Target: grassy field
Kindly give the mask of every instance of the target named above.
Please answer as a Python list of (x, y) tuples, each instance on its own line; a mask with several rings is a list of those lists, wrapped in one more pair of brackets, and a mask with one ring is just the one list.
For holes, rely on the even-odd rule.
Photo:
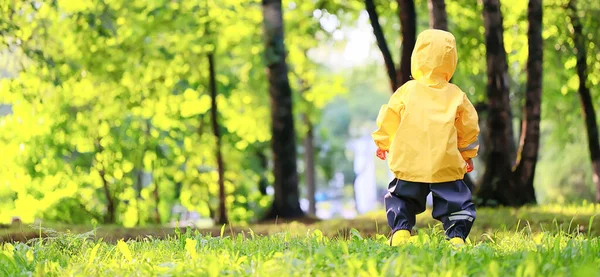
[(113, 228), (105, 228), (105, 236), (99, 233), (73, 234), (46, 230), (44, 236), (27, 242), (2, 243), (0, 254), (0, 276), (216, 276), (229, 275), (252, 276), (600, 276), (600, 240), (596, 235), (600, 226), (593, 216), (600, 212), (600, 205), (580, 206), (544, 206), (519, 209), (482, 209), (468, 245), (462, 248), (454, 248), (447, 243), (439, 226), (425, 214), (419, 217), (418, 237), (411, 243), (395, 249), (387, 245), (387, 228), (380, 212), (351, 221), (338, 220), (326, 221), (309, 224), (294, 223), (258, 225), (244, 228), (240, 227), (202, 230), (162, 230), (164, 236), (139, 236), (137, 240), (122, 241), (116, 236), (107, 236), (108, 232), (118, 230)]

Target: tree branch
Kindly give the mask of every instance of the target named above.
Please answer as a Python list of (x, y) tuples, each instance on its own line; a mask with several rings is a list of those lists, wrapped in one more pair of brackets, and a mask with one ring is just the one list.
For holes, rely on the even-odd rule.
[(390, 81), (390, 85), (393, 93), (399, 87), (397, 79), (397, 75), (396, 70), (392, 56), (389, 49), (382, 29), (379, 23), (378, 16), (375, 5), (373, 0), (365, 0), (366, 9), (372, 26), (374, 35), (375, 35), (378, 47), (382, 54), (385, 64), (387, 73)]
[(397, 0), (398, 6), (398, 10), (400, 21), (402, 37), (401, 59), (400, 64), (400, 68), (397, 74), (398, 86), (402, 85), (410, 80), (411, 72), (411, 56), (416, 43), (416, 13), (414, 0)]

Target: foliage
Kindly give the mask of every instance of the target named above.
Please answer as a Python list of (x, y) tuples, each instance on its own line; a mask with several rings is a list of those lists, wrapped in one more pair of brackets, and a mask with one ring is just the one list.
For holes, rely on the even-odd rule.
[[(267, 169), (246, 161), (258, 152), (263, 152), (270, 138), (268, 98), (262, 53), (262, 16), (260, 1), (117, 1), (78, 3), (70, 1), (40, 2), (32, 5), (25, 1), (9, 1), (2, 8), (2, 45), (8, 58), (21, 62), (17, 76), (0, 82), (0, 103), (11, 104), (15, 114), (0, 119), (0, 146), (6, 159), (0, 161), (0, 194), (0, 201), (7, 204), (0, 210), (0, 222), (9, 222), (12, 215), (19, 215), (25, 223), (37, 218), (69, 223), (86, 223), (90, 218), (106, 220), (108, 201), (114, 202), (116, 216), (114, 223), (131, 226), (149, 223), (163, 223), (173, 218), (171, 207), (178, 203), (207, 217), (212, 215), (217, 203), (217, 176), (213, 151), (214, 140), (209, 129), (207, 112), (210, 107), (207, 54), (215, 53), (224, 145), (223, 150), (226, 166), (227, 203), (232, 221), (243, 222), (258, 218), (270, 201), (260, 193), (257, 184)], [(304, 15), (312, 13), (305, 4), (298, 9), (288, 9), (297, 23), (290, 24), (292, 51), (292, 64), (312, 88), (304, 94), (305, 103), (319, 109), (343, 89), (340, 82), (329, 82), (328, 74), (314, 75), (318, 65), (303, 55), (317, 40), (302, 40), (306, 31), (297, 26), (319, 29), (318, 21)]]
[[(216, 190), (216, 174), (213, 169), (214, 159), (211, 153), (212, 138), (204, 128), (209, 103), (205, 53), (212, 51), (220, 44), (233, 44), (243, 36), (221, 36), (218, 42), (207, 33), (206, 23), (210, 18), (195, 15), (211, 11), (219, 15), (218, 27), (233, 15), (226, 10), (236, 2), (220, 2), (222, 6), (204, 6), (199, 3), (154, 2), (138, 1), (130, 5), (120, 1), (78, 5), (60, 1), (55, 4), (26, 5), (22, 2), (15, 2), (10, 22), (15, 24), (14, 33), (4, 34), (9, 46), (29, 59), (17, 79), (3, 83), (2, 100), (12, 104), (15, 114), (3, 121), (6, 147), (15, 159), (3, 176), (9, 176), (8, 183), (15, 195), (14, 208), (26, 222), (43, 212), (73, 203), (69, 210), (84, 209), (92, 214), (103, 214), (106, 198), (114, 198), (120, 224), (131, 225), (147, 222), (151, 218), (158, 218), (157, 223), (169, 215), (171, 202), (181, 199), (182, 204), (206, 216), (210, 214), (209, 198)], [(234, 143), (267, 140), (266, 136), (245, 138), (244, 130), (232, 129), (229, 139), (234, 141), (225, 148), (232, 159), (241, 156)], [(254, 174), (236, 168), (232, 165), (227, 173), (229, 184), (235, 179)], [(231, 90), (238, 86), (230, 83), (227, 71), (218, 76), (221, 86)], [(230, 110), (240, 107), (238, 99), (248, 97), (240, 92), (223, 109)], [(86, 218), (61, 215), (49, 219), (77, 222)], [(260, 20), (257, 9), (242, 20)], [(225, 112), (226, 122), (237, 121), (237, 117)], [(151, 173), (151, 181), (144, 183), (140, 175)], [(233, 220), (248, 219), (247, 215), (236, 215), (234, 211)], [(265, 132), (266, 126), (257, 124), (256, 130)], [(158, 214), (150, 214), (154, 205)], [(226, 60), (222, 53), (217, 60)], [(256, 200), (257, 194), (248, 194)]]

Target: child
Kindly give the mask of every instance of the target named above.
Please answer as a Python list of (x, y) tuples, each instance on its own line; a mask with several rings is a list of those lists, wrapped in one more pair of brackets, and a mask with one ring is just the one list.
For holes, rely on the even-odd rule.
[(464, 244), (474, 222), (476, 215), (471, 192), (463, 180), (465, 174), (473, 169), (472, 159), (476, 156), (479, 148), (478, 139), (479, 130), (477, 113), (465, 94), (458, 86), (449, 83), (457, 64), (457, 55), (455, 39), (451, 33), (439, 30), (426, 30), (419, 35), (412, 55), (411, 71), (414, 79), (406, 83), (395, 92), (387, 104), (381, 108), (377, 121), (379, 129), (371, 134), (378, 148), (377, 156), (384, 160), (389, 151), (388, 165), (396, 177), (389, 185), (385, 201), (388, 223), (392, 229), (391, 245), (398, 245), (409, 239), (416, 220), (416, 215), (426, 210), (426, 197), (430, 191), (433, 196), (433, 217), (442, 222), (447, 236), (451, 243), (460, 245)]

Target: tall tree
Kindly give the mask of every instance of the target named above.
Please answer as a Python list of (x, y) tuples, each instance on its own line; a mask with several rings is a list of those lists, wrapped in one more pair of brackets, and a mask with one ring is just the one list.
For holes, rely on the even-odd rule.
[(306, 197), (308, 201), (308, 215), (316, 215), (316, 201), (315, 197), (316, 189), (316, 173), (314, 135), (314, 126), (311, 119), (311, 114), (315, 110), (311, 103), (305, 99), (305, 95), (311, 88), (304, 79), (299, 76), (297, 76), (299, 80), (299, 95), (306, 106), (304, 107), (305, 111), (301, 115), (303, 122), (305, 125), (306, 133), (303, 140), (304, 154), (303, 156), (304, 160), (304, 176), (306, 187)]
[(228, 219), (226, 207), (225, 186), (224, 181), (224, 165), (221, 147), (221, 137), (220, 126), (218, 120), (217, 90), (216, 79), (214, 54), (209, 52), (208, 57), (209, 73), (211, 104), (211, 123), (213, 132), (215, 139), (215, 152), (217, 164), (219, 191), (219, 206), (217, 216), (215, 220), (216, 224), (224, 224), (228, 222)]
[(528, 33), (530, 54), (527, 65), (528, 74), (525, 111), (525, 120), (523, 120), (521, 143), (517, 154), (513, 133), (509, 94), (509, 81), (506, 52), (504, 47), (503, 28), (503, 21), (499, 0), (483, 0), (484, 8), (483, 12), (485, 29), (486, 53), (488, 69), (487, 75), (488, 119), (488, 128), (485, 135), (488, 142), (486, 157), (486, 169), (477, 196), (487, 205), (499, 204), (503, 205), (518, 206), (536, 201), (533, 185), (533, 178), (539, 145), (539, 122), (540, 118), (542, 45), (541, 35), (542, 13), (540, 0), (531, 0), (529, 4), (528, 17), (530, 21), (530, 27)]
[(517, 153), (517, 165), (513, 177), (513, 182), (517, 183), (523, 189), (524, 197), (524, 202), (535, 202), (534, 180), (534, 176), (537, 163), (540, 140), (541, 103), (543, 74), (542, 75), (543, 55), (542, 24), (543, 14), (542, 0), (530, 0), (528, 4), (528, 20), (529, 24), (528, 35), (527, 84), (526, 83), (525, 104), (522, 123), (519, 149)]
[(398, 6), (398, 14), (400, 21), (402, 42), (400, 64), (397, 70), (395, 65), (384, 34), (379, 22), (379, 17), (374, 0), (365, 0), (366, 7), (377, 43), (383, 57), (390, 82), (392, 93), (406, 82), (410, 80), (411, 72), (411, 57), (416, 41), (416, 14), (415, 5), (413, 0), (397, 0)]
[(292, 108), (292, 91), (289, 83), (284, 42), (282, 7), (282, 0), (262, 0), (264, 23), (265, 54), (269, 84), (269, 92), (271, 104), (272, 136), (271, 143), (273, 155), (273, 168), (275, 180), (274, 185), (275, 194), (272, 206), (266, 218), (274, 218), (278, 217), (289, 218), (299, 217), (304, 215), (299, 203), (298, 177), (296, 159), (296, 149), (294, 120)]
[(315, 149), (314, 144), (314, 134), (313, 125), (309, 118), (305, 113), (304, 119), (307, 129), (306, 135), (304, 139), (304, 152), (305, 164), (305, 174), (307, 190), (307, 197), (309, 201), (308, 214), (312, 215), (316, 215), (316, 203), (315, 198), (316, 186), (315, 157), (314, 153)]
[(587, 84), (588, 76), (586, 37), (583, 32), (583, 25), (579, 17), (576, 0), (570, 0), (567, 6), (569, 11), (569, 16), (572, 27), (572, 35), (574, 43), (574, 51), (576, 54), (576, 63), (577, 74), (579, 78), (579, 87), (578, 91), (582, 108), (582, 112), (584, 117), (588, 140), (588, 145), (593, 171), (593, 181), (596, 187), (596, 201), (600, 203), (600, 145), (598, 129), (594, 105), (589, 88)]
[[(94, 166), (97, 167), (97, 170), (102, 182), (102, 186), (105, 198), (107, 202), (106, 205), (106, 212), (104, 215), (104, 224), (114, 224), (116, 220), (116, 212), (117, 208), (115, 204), (114, 197), (111, 195), (110, 186), (106, 177), (106, 172), (105, 167), (102, 162), (95, 158), (94, 159)], [(97, 139), (94, 144), (94, 146), (97, 150), (98, 153), (103, 153), (104, 149), (100, 142), (101, 139)]]
[(444, 30), (448, 31), (448, 21), (446, 9), (445, 0), (428, 0), (429, 18), (429, 24), (430, 28)]

